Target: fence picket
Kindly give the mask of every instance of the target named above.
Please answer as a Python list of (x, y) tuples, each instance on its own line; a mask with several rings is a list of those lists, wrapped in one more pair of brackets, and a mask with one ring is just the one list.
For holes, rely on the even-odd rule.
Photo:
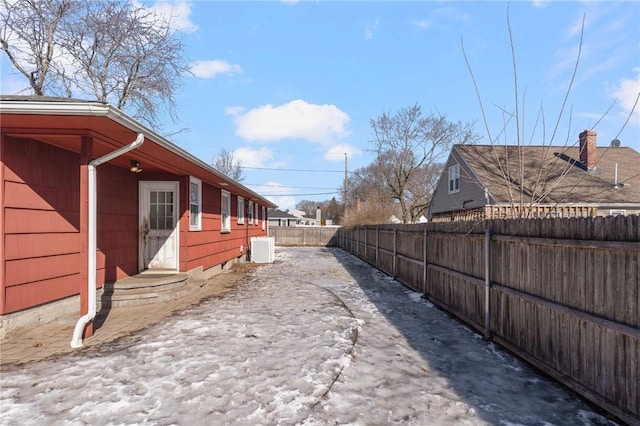
[[(513, 220), (499, 219), (482, 222), (429, 223), (418, 225), (376, 225), (375, 266), (410, 287), (427, 295), (429, 299), (475, 327), (486, 334), (584, 396), (629, 423), (640, 423), (640, 360), (640, 291), (639, 286), (640, 254), (640, 215), (623, 217)], [(346, 249), (362, 241), (357, 232), (339, 231), (340, 238), (334, 240)], [(490, 228), (491, 235), (488, 251), (481, 235)], [(485, 277), (489, 278), (489, 291), (484, 294)], [(369, 242), (365, 233), (365, 260)], [(489, 260), (482, 261), (491, 250)]]

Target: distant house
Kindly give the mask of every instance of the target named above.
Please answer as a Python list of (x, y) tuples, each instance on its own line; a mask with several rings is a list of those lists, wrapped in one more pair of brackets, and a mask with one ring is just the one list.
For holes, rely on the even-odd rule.
[(296, 226), (300, 218), (278, 209), (271, 209), (268, 214), (268, 222), (269, 226), (280, 226), (284, 227), (291, 226)]
[[(285, 212), (278, 209), (275, 209), (269, 212), (269, 226), (309, 226), (318, 227), (322, 225), (321, 212), (320, 208), (318, 208), (313, 216), (304, 214), (306, 213), (301, 210), (292, 209)], [(325, 225), (331, 225), (332, 223), (329, 219)]]
[[(173, 273), (198, 271), (200, 277), (207, 277), (216, 269), (247, 254), (251, 237), (266, 235), (266, 209), (276, 207), (272, 202), (224, 175), (112, 106), (104, 103), (40, 97), (1, 97), (0, 102), (1, 140), (0, 159), (0, 226), (2, 241), (0, 248), (0, 332), (29, 321), (41, 322), (45, 311), (50, 318), (80, 311), (80, 315), (88, 314), (93, 303), (91, 293), (106, 283), (148, 271)], [(92, 331), (87, 329), (84, 334), (90, 336)]]
[(322, 221), (321, 217), (322, 217), (321, 209), (318, 207), (314, 215), (305, 214), (306, 212), (299, 210), (289, 210), (289, 213), (298, 218), (297, 226), (307, 226), (318, 227), (322, 225)]
[(435, 190), (429, 210), (429, 220), (436, 221), (475, 220), (499, 218), (527, 217), (531, 218), (624, 215), (640, 213), (640, 154), (631, 148), (618, 146), (620, 141), (613, 141), (610, 147), (596, 147), (596, 131), (586, 130), (581, 133), (578, 147), (542, 146), (454, 145)]

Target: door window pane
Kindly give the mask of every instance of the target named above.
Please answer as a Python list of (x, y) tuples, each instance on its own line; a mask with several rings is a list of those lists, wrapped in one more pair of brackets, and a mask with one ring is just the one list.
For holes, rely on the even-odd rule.
[(174, 223), (173, 191), (150, 191), (150, 210), (149, 214), (150, 224), (149, 223), (150, 229), (173, 229)]

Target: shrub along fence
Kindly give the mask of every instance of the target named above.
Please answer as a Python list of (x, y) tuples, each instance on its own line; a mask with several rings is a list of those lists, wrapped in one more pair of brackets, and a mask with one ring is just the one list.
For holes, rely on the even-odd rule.
[(268, 235), (275, 237), (275, 244), (279, 246), (333, 246), (337, 245), (336, 234), (339, 228), (334, 226), (332, 227), (289, 227), (269, 226)]
[(429, 300), (458, 317), (485, 335), (626, 422), (637, 425), (640, 421), (640, 296), (639, 287), (640, 241), (640, 215), (599, 218), (541, 219), (367, 226), (337, 232), (338, 245), (415, 290), (424, 293)]

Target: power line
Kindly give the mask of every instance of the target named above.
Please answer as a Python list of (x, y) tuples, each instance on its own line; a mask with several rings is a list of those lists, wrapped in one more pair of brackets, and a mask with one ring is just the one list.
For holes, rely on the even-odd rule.
[(308, 169), (287, 169), (277, 168), (255, 167), (250, 167), (240, 166), (241, 169), (258, 170), (282, 171), (293, 172), (308, 172), (331, 173), (344, 173), (344, 170), (330, 170)]
[(306, 187), (300, 186), (278, 185), (262, 184), (258, 183), (242, 183), (245, 185), (261, 187), (273, 187), (282, 188), (303, 189), (324, 190), (330, 190), (337, 189), (334, 187)]
[(338, 191), (335, 191), (331, 192), (316, 193), (296, 194), (283, 193), (273, 194), (259, 194), (265, 197), (270, 197), (291, 196), (303, 196), (324, 195), (337, 194), (340, 192)]

